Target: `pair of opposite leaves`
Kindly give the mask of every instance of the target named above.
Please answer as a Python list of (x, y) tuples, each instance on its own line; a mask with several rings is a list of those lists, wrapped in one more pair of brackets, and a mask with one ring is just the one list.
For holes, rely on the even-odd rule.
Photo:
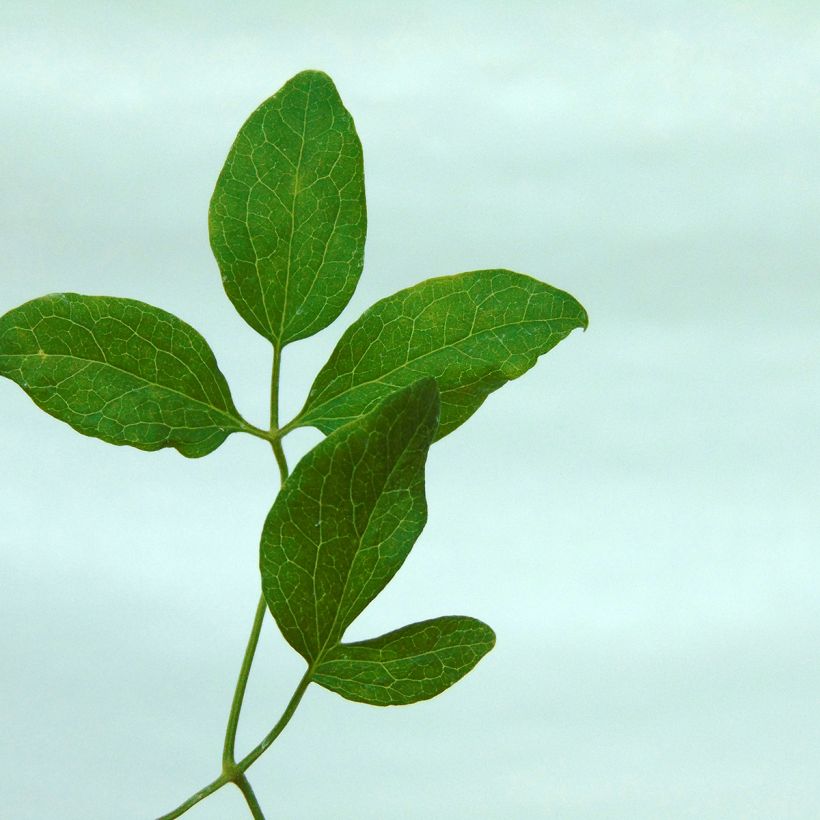
[[(286, 639), (308, 661), (314, 681), (349, 698), (379, 705), (408, 703), (435, 696), (468, 672), (494, 644), (493, 630), (477, 620), (456, 615), (414, 624), (367, 642), (341, 644), (343, 632), (397, 572), (425, 524), (424, 465), (430, 444), (455, 429), (477, 410), (488, 394), (520, 375), (574, 329), (588, 324), (584, 309), (571, 295), (522, 274), (496, 269), (429, 279), (377, 302), (346, 331), (314, 381), (303, 409), (286, 427), (315, 426), (329, 436), (302, 459), (282, 489), (266, 521), (261, 546), (262, 583), (267, 603)], [(308, 70), (295, 76), (254, 112), (240, 130), (216, 184), (209, 211), (209, 234), (227, 294), (242, 317), (280, 351), (286, 344), (310, 336), (330, 324), (350, 301), (363, 267), (366, 220), (362, 151), (354, 125), (329, 76)], [(208, 343), (196, 330), (172, 314), (135, 300), (64, 293), (32, 300), (0, 318), (0, 374), (15, 380), (42, 409), (87, 435), (149, 451), (171, 446), (190, 458), (212, 453), (232, 432), (260, 432), (241, 417)]]

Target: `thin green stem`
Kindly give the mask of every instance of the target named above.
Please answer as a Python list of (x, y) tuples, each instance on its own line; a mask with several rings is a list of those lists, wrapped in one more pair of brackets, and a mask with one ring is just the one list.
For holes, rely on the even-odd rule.
[(256, 611), (251, 632), (243, 659), (233, 698), (226, 731), (223, 749), (223, 766), (229, 766), (235, 763), (235, 742), (240, 713), (254, 656), (258, 642), (267, 606), (264, 596), (261, 596)]
[(282, 446), (281, 441), (277, 439), (278, 440), (270, 442), (278, 465), (282, 484), (284, 483), (288, 476), (289, 471), (285, 455)]
[(300, 426), (301, 416), (301, 411), (300, 414), (296, 416), (290, 421), (281, 427), (278, 432), (278, 437), (283, 438), (287, 434), (293, 430)]
[[(224, 771), (228, 772), (235, 763), (235, 742), (239, 719), (249, 676), (256, 650), (266, 609), (266, 602), (263, 594), (258, 602), (251, 632), (243, 659), (233, 698), (224, 740), (222, 761)], [(288, 468), (283, 449), (278, 437), (278, 400), (281, 360), (281, 349), (275, 344), (271, 377), (270, 398), (270, 432), (258, 431), (271, 443), (279, 468), (282, 484), (287, 476)]]
[(279, 387), (281, 363), (281, 350), (278, 345), (274, 345), (274, 350), (272, 370), (270, 405), (270, 423), (272, 436), (270, 440), (280, 473), (281, 483), (284, 484), (289, 471), (281, 440), (282, 433), (279, 429)]
[(222, 775), (198, 791), (172, 811), (158, 818), (158, 820), (174, 820), (182, 815), (203, 799), (216, 791), (229, 782), (229, 778), (223, 773)]
[(272, 441), (280, 435), (279, 431), (267, 431), (250, 424), (251, 423), (245, 423), (241, 429), (246, 433), (266, 441)]
[[(209, 784), (197, 792), (170, 813), (162, 816), (157, 820), (175, 820), (200, 801), (230, 782), (235, 782), (243, 792), (247, 801), (247, 792), (239, 782), (240, 776), (246, 780), (244, 773), (270, 746), (282, 732), (294, 714), (312, 678), (313, 670), (312, 665), (306, 671), (293, 694), (282, 715), (271, 731), (265, 737), (251, 752)], [(248, 781), (247, 788), (252, 792)], [(249, 803), (252, 812), (254, 807)]]
[(252, 751), (235, 765), (240, 771), (244, 772), (264, 753), (282, 732), (294, 714), (312, 678), (313, 667), (309, 667), (298, 685), (278, 722), (268, 734)]
[(254, 819), (255, 820), (265, 820), (264, 815), (249, 781), (243, 773), (238, 775), (234, 782), (243, 794)]
[[(175, 820), (197, 803), (229, 782), (234, 782), (241, 791), (255, 820), (264, 820), (264, 816), (249, 781), (244, 772), (274, 741), (289, 722), (310, 682), (313, 669), (309, 668), (300, 682), (279, 721), (262, 741), (237, 764), (235, 760), (235, 745), (239, 719), (249, 677), (267, 607), (264, 595), (259, 600), (234, 693), (225, 736), (222, 755), (223, 771), (219, 777), (193, 795), (169, 814), (164, 815), (158, 820)], [(272, 369), (270, 397), (270, 431), (267, 432), (248, 424), (244, 431), (270, 442), (279, 470), (282, 485), (286, 480), (290, 471), (280, 439), (285, 432), (278, 429), (278, 413), (279, 383), (281, 364), (281, 349), (275, 344)]]
[[(223, 774), (231, 777), (243, 794), (250, 810), (255, 819), (264, 817), (251, 785), (243, 770), (236, 774), (235, 745), (239, 720), (250, 672), (258, 643), (267, 605), (263, 594), (258, 603), (251, 632), (243, 659), (230, 711), (223, 748)], [(263, 434), (270, 441), (279, 470), (282, 485), (288, 476), (288, 466), (281, 442), (278, 428), (279, 402), (279, 388), (281, 365), (281, 347), (274, 345), (270, 392), (270, 430), (268, 434)]]
[(279, 387), (281, 364), (281, 349), (278, 345), (274, 345), (271, 381), (270, 400), (270, 427), (272, 432), (278, 432), (279, 422)]

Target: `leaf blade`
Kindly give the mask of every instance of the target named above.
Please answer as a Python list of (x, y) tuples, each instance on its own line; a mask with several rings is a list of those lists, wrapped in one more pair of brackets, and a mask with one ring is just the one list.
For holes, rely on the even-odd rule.
[(260, 566), (263, 590), (270, 609), (285, 638), (310, 664), (339, 641), (346, 628), (398, 571), (426, 522), (427, 509), (424, 491), (424, 464), (438, 421), (438, 391), (433, 380), (423, 380), (391, 395), (373, 413), (329, 436), (303, 458), (284, 485), (265, 522), (260, 547)]
[(427, 280), (378, 301), (347, 329), (312, 385), (306, 404), (292, 426), (313, 425), (326, 434), (364, 413), (391, 391), (422, 377), (435, 377), (441, 392), (441, 419), (437, 438), (443, 437), (467, 420), (491, 392), (524, 373), (544, 354), (576, 328), (588, 326), (585, 309), (570, 294), (524, 275), (500, 269), (470, 272)]
[(447, 689), (469, 672), (495, 645), (495, 636), (492, 629), (480, 621), (464, 616), (446, 616), (406, 626), (371, 640), (347, 644), (339, 644), (328, 652), (313, 674), (314, 681), (347, 699), (378, 706), (405, 705), (434, 697)]
[(306, 71), (296, 75), (252, 113), (239, 132), (219, 176), (209, 208), (209, 235), (226, 292), (240, 314), (255, 330), (280, 347), (317, 332), (332, 322), (349, 301), (362, 271), (366, 228), (366, 213), (362, 152), (351, 114), (346, 110), (330, 77), (319, 71)]
[(53, 294), (29, 301), (0, 317), (0, 373), (18, 383), (40, 408), (82, 433), (116, 445), (128, 445), (149, 451), (171, 446), (187, 457), (201, 457), (215, 450), (231, 432), (247, 429), (233, 403), (228, 386), (206, 341), (195, 329), (172, 314), (137, 300), (67, 293)]

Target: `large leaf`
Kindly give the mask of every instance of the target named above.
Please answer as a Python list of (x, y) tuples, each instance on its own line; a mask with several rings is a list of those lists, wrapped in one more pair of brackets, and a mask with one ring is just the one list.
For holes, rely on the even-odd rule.
[(496, 637), (490, 627), (475, 619), (462, 616), (447, 616), (409, 625), (374, 639), (350, 644), (339, 644), (328, 652), (313, 674), (313, 681), (349, 699), (379, 706), (404, 705), (436, 696), (467, 674), (494, 645)]
[(368, 412), (391, 391), (424, 377), (435, 377), (441, 392), (441, 416), (437, 439), (452, 431), (477, 410), (488, 394), (530, 369), (540, 357), (576, 328), (588, 326), (586, 311), (571, 295), (525, 275), (505, 270), (484, 270), (427, 280), (386, 298), (369, 308), (344, 334), (312, 385), (305, 407), (290, 426), (312, 425), (327, 433)]
[(439, 401), (435, 382), (426, 379), (391, 395), (372, 414), (333, 433), (305, 456), (285, 483), (264, 524), (260, 556), (263, 590), (269, 607), (287, 641), (312, 664), (338, 642), (349, 624), (386, 585), (400, 567), (425, 524), (427, 511), (424, 489), (424, 464), (437, 426)]
[(362, 150), (351, 116), (344, 106), (330, 77), (318, 71), (305, 71), (292, 78), (273, 97), (262, 103), (241, 128), (222, 169), (210, 204), (209, 223), (211, 244), (221, 271), (225, 290), (241, 315), (255, 330), (279, 346), (312, 335), (332, 322), (347, 304), (357, 284), (363, 266), (366, 220)]
[(198, 332), (174, 315), (136, 300), (65, 293), (49, 295), (26, 303), (0, 318), (0, 374), (15, 380), (42, 409), (83, 433), (119, 445), (130, 445), (147, 451), (172, 446), (187, 457), (204, 456), (218, 447), (231, 432), (248, 429), (235, 409), (227, 384), (206, 341)]

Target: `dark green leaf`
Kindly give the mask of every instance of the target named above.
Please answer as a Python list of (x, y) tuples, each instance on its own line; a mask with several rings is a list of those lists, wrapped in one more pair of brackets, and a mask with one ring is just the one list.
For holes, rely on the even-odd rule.
[(279, 346), (312, 335), (332, 322), (347, 304), (357, 284), (363, 266), (366, 220), (362, 150), (351, 116), (344, 106), (330, 77), (318, 71), (305, 71), (295, 76), (251, 115), (239, 132), (217, 182), (209, 212), (210, 238), (226, 291), (240, 314), (255, 330)]
[(269, 607), (287, 641), (311, 663), (340, 640), (346, 628), (390, 580), (402, 564), (426, 522), (427, 510), (424, 489), (424, 464), (437, 426), (439, 402), (435, 381), (427, 379), (390, 395), (374, 412), (330, 435), (303, 458), (283, 487), (264, 525), (260, 561), (264, 593)]
[(505, 270), (485, 270), (427, 280), (375, 303), (346, 331), (312, 386), (305, 407), (292, 426), (312, 425), (327, 433), (367, 412), (392, 391), (423, 377), (435, 377), (441, 392), (441, 419), (436, 438), (441, 438), (464, 422), (482, 403), (488, 394), (532, 368), (539, 356), (552, 348), (575, 328), (588, 326), (585, 309), (571, 295), (527, 276)]
[(475, 619), (462, 616), (447, 616), (406, 626), (377, 638), (361, 642), (338, 645), (327, 653), (313, 674), (313, 680), (348, 699), (381, 706), (404, 705), (436, 696), (467, 674), (494, 646), (495, 636), (490, 627)]
[(248, 429), (236, 411), (226, 382), (206, 341), (199, 333), (176, 316), (136, 300), (68, 294), (53, 294), (26, 303), (0, 318), (0, 374), (15, 380), (42, 409), (81, 432), (118, 445), (130, 445), (147, 451), (172, 446), (188, 457), (204, 456), (218, 447), (231, 432)]

